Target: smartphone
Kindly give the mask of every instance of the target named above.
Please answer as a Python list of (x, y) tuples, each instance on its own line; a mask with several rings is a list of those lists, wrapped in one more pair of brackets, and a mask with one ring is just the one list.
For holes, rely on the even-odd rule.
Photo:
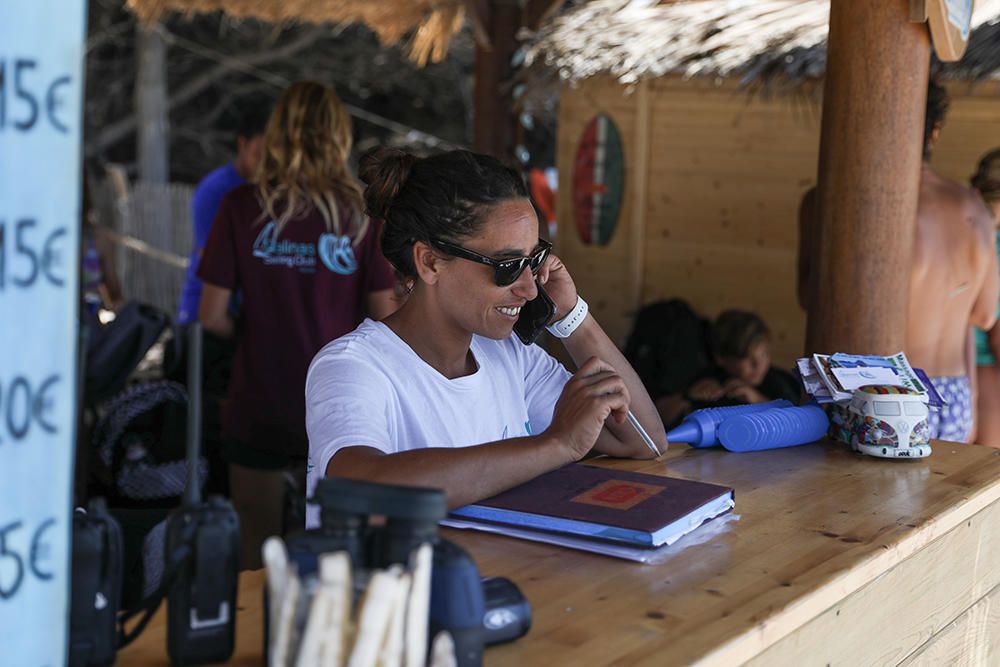
[(525, 345), (532, 345), (538, 338), (556, 312), (555, 304), (536, 280), (538, 294), (536, 298), (528, 302), (522, 307), (518, 319), (513, 328), (514, 332)]

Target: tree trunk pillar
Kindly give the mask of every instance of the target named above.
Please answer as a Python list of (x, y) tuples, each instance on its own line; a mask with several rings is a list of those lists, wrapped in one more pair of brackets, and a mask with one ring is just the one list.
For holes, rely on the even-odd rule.
[(930, 52), (927, 25), (908, 22), (909, 0), (881, 0), (877, 2), (833, 1), (831, 7), (827, 67), (824, 93), (817, 193), (819, 254), (816, 258), (818, 278), (815, 302), (808, 305), (807, 352), (891, 354), (904, 348), (911, 259), (917, 209), (922, 152), (923, 125)]

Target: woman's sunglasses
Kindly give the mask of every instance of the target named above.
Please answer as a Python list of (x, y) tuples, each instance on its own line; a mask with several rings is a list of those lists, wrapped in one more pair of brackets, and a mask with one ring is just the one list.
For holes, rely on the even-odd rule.
[(501, 259), (492, 258), (448, 242), (437, 240), (431, 240), (431, 244), (452, 256), (488, 265), (494, 268), (494, 279), (497, 286), (508, 286), (515, 282), (526, 267), (530, 267), (532, 274), (536, 275), (551, 251), (552, 243), (540, 238), (537, 249), (529, 256), (514, 257)]

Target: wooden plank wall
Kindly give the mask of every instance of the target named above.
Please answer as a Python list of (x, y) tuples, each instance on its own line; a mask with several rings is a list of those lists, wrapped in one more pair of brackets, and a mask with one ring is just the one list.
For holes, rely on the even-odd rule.
[[(635, 256), (635, 249), (630, 232), (638, 197), (636, 187), (642, 180), (634, 177), (632, 163), (635, 158), (636, 112), (635, 97), (623, 94), (620, 86), (612, 80), (590, 80), (582, 89), (565, 91), (560, 97), (557, 162), (560, 174), (560, 185), (557, 195), (557, 218), (556, 253), (566, 262), (581, 294), (611, 337), (622, 345), (630, 329), (637, 305), (631, 267), (643, 259)], [(625, 166), (625, 185), (617, 227), (607, 246), (587, 246), (581, 241), (571, 214), (573, 166), (580, 138), (590, 120), (600, 113), (609, 116), (617, 127), (622, 140)]]
[(1000, 148), (1000, 82), (994, 81), (979, 84), (955, 83), (947, 85), (952, 100), (939, 141), (932, 156), (931, 163), (939, 173), (966, 184), (983, 154), (994, 148)]
[(653, 301), (678, 295), (686, 298), (698, 312), (711, 317), (728, 308), (749, 309), (761, 315), (773, 331), (773, 356), (782, 363), (790, 362), (802, 348), (806, 318), (795, 302), (796, 218), (799, 197), (814, 182), (819, 138), (819, 108), (804, 103), (798, 116), (793, 115), (788, 97), (769, 101), (748, 96), (731, 86), (716, 86), (709, 80), (684, 81), (668, 80), (658, 82), (652, 94), (654, 127), (647, 223), (649, 260), (646, 264), (644, 300)]
[[(994, 503), (940, 537), (861, 588), (833, 604), (825, 611), (797, 628), (746, 663), (744, 667), (763, 667), (771, 665), (995, 665), (1000, 628), (988, 624), (991, 617), (988, 611), (991, 593), (1000, 582), (1000, 567), (987, 554), (994, 553), (1000, 539), (996, 526), (1000, 515), (1000, 504)], [(887, 545), (887, 551), (899, 545)]]
[[(562, 177), (558, 198), (558, 250), (599, 320), (619, 344), (625, 341), (638, 306), (669, 297), (684, 297), (698, 311), (711, 317), (730, 307), (756, 310), (772, 328), (774, 361), (789, 367), (804, 347), (805, 315), (796, 302), (797, 211), (801, 195), (816, 182), (821, 102), (818, 96), (794, 95), (750, 96), (730, 80), (664, 78), (649, 83), (648, 95), (635, 95), (608, 78), (595, 77), (574, 88), (564, 87), (560, 99), (558, 166)], [(616, 121), (623, 140), (626, 166), (626, 187), (617, 232), (605, 248), (583, 246), (573, 225), (569, 187), (577, 145), (587, 121), (602, 111)], [(1000, 83), (950, 85), (953, 104), (932, 162), (945, 176), (966, 182), (981, 154), (1000, 144)], [(633, 161), (636, 152), (638, 105), (643, 96), (648, 100), (648, 165), (643, 192), (637, 192)], [(644, 201), (644, 242), (629, 244), (635, 206)], [(640, 285), (628, 277), (641, 266)]]

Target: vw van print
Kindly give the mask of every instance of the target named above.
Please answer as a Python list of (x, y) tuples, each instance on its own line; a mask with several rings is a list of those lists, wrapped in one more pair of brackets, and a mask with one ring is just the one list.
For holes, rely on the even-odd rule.
[(849, 428), (852, 448), (865, 454), (885, 458), (922, 458), (930, 455), (928, 414), (927, 395), (908, 388), (886, 385), (865, 385), (855, 390), (848, 409), (850, 415)]

